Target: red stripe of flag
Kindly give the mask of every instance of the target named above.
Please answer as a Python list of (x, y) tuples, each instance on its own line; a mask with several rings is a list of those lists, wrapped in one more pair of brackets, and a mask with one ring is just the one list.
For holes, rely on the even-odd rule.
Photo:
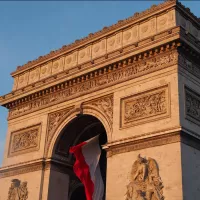
[(91, 179), (89, 167), (86, 162), (82, 152), (82, 146), (83, 146), (88, 143), (84, 142), (83, 142), (78, 145), (70, 148), (70, 153), (74, 153), (74, 155), (76, 159), (73, 169), (74, 169), (74, 172), (76, 175), (80, 180), (83, 184), (85, 188), (85, 191), (87, 200), (93, 200), (92, 195), (93, 197), (94, 189), (94, 184), (92, 180)]

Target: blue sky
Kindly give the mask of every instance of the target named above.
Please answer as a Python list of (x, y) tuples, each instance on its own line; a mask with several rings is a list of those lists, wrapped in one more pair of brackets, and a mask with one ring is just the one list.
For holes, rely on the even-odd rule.
[[(86, 36), (90, 33), (95, 32), (101, 29), (105, 26), (111, 25), (122, 19), (132, 16), (135, 12), (139, 12), (150, 7), (151, 5), (161, 3), (161, 1), (73, 1), (49, 2), (45, 1), (41, 2), (37, 1), (22, 1), (4, 2), (0, 1), (0, 73), (0, 95), (10, 92), (12, 87), (13, 81), (10, 75), (11, 72), (15, 70), (16, 66), (25, 64), (27, 61), (35, 59), (39, 56), (46, 54), (53, 50), (57, 49), (76, 40)], [(7, 110), (0, 106), (0, 165), (1, 165), (7, 128)], [(200, 7), (200, 1), (182, 1), (183, 4), (190, 8), (194, 14), (200, 17), (199, 9)]]

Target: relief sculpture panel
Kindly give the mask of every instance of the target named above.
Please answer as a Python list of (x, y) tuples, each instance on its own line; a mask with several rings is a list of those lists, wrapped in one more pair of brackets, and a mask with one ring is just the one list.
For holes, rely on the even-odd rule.
[(18, 82), (18, 86), (16, 87), (20, 88), (24, 87), (28, 84), (28, 80), (29, 74), (27, 71), (26, 73), (19, 75)]
[(51, 139), (55, 130), (58, 126), (59, 124), (65, 116), (70, 110), (72, 108), (67, 108), (65, 109), (59, 110), (55, 112), (49, 114), (48, 117), (48, 126), (47, 130), (48, 128), (47, 141), (49, 141)]
[(141, 24), (139, 27), (139, 35), (140, 39), (142, 39), (150, 36), (155, 34), (156, 32), (156, 18), (154, 18), (150, 20)]
[(123, 46), (125, 46), (133, 43), (137, 41), (139, 36), (139, 32), (138, 31), (139, 27), (140, 26), (136, 25), (135, 26), (131, 28), (124, 31), (123, 32)]
[(28, 195), (27, 182), (21, 182), (21, 181), (17, 179), (13, 179), (10, 187), (8, 193), (8, 200), (26, 200), (28, 199)]
[(29, 84), (36, 82), (39, 80), (39, 75), (40, 71), (39, 73), (39, 68), (34, 68), (36, 69), (31, 70), (29, 76)]
[(40, 135), (40, 129), (41, 125), (39, 124), (40, 125), (35, 125), (31, 127), (12, 132), (11, 135), (9, 150), (9, 156), (13, 156), (18, 155), (23, 153), (27, 153), (31, 151), (34, 151), (39, 149)]
[(92, 49), (92, 59), (97, 58), (97, 57), (102, 56), (106, 54), (106, 39), (101, 40), (100, 42), (93, 44)]
[(69, 107), (69, 108), (62, 109), (48, 114), (48, 121), (47, 130), (46, 143), (45, 148), (45, 152), (46, 154), (49, 147), (51, 141), (57, 128), (60, 124), (66, 117), (66, 116), (73, 107)]
[(71, 54), (66, 56), (65, 59), (64, 71), (65, 70), (67, 70), (71, 68), (76, 66), (78, 63), (78, 51), (76, 51), (72, 53)]
[(169, 27), (174, 27), (176, 23), (175, 12), (174, 10), (171, 11), (163, 15), (157, 17), (157, 30), (161, 31), (171, 28)]
[(55, 74), (60, 72), (63, 71), (64, 63), (64, 57), (62, 57), (58, 59), (53, 61), (52, 70), (52, 74)]
[(122, 32), (120, 32), (116, 34), (115, 35), (108, 38), (107, 41), (107, 52), (111, 52), (116, 50), (120, 48), (122, 48)]
[(159, 88), (158, 88), (145, 92), (141, 93), (128, 97), (123, 98), (121, 101), (121, 127), (123, 128), (129, 126), (147, 122), (153, 120), (169, 116), (170, 111), (169, 106), (169, 95), (168, 86), (164, 86)]
[(186, 87), (185, 88), (185, 111), (186, 119), (187, 119), (199, 125), (200, 125), (200, 94), (197, 93), (190, 89)]
[(113, 94), (109, 94), (109, 95), (101, 97), (97, 99), (95, 99), (89, 102), (86, 102), (82, 105), (91, 105), (93, 106), (103, 113), (106, 117), (109, 123), (110, 128), (112, 129), (113, 119), (113, 105), (114, 101), (113, 98)]
[(163, 191), (163, 183), (159, 174), (159, 170), (157, 162), (152, 158), (147, 158), (149, 159), (144, 158), (139, 155), (137, 159), (133, 164), (131, 172), (130, 182), (127, 186), (126, 200), (164, 200)]
[(46, 64), (42, 66), (41, 65), (40, 74), (40, 79), (46, 78), (47, 77), (51, 75), (52, 66), (52, 62), (50, 62)]
[(87, 62), (91, 60), (91, 46), (89, 46), (85, 48), (80, 50), (78, 53), (78, 64), (83, 64), (81, 63)]

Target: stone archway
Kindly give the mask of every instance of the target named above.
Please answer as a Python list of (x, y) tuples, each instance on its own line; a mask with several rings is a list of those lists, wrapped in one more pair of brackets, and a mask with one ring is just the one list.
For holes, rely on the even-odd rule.
[[(100, 136), (100, 145), (103, 145), (107, 143), (107, 137), (106, 130), (104, 126), (100, 120), (95, 117), (91, 115), (85, 114), (81, 114), (74, 118), (66, 124), (58, 136), (55, 142), (52, 153), (52, 160), (59, 160), (63, 165), (58, 164), (54, 163), (56, 171), (62, 172), (63, 174), (68, 175), (68, 195), (67, 199), (70, 200), (77, 200), (75, 199), (85, 200), (84, 192), (84, 188), (80, 181), (76, 177), (73, 171), (73, 165), (75, 160), (73, 156), (69, 152), (70, 147), (87, 140), (99, 134)], [(100, 167), (105, 187), (106, 189), (106, 171), (107, 163), (106, 154), (105, 150), (102, 150), (102, 154), (100, 158)], [(55, 185), (53, 182), (54, 180), (52, 179), (52, 183), (49, 183), (49, 190), (51, 190), (51, 185)], [(64, 164), (67, 167), (64, 170)], [(52, 175), (56, 173), (52, 171)], [(50, 175), (50, 181), (51, 179), (51, 173)]]

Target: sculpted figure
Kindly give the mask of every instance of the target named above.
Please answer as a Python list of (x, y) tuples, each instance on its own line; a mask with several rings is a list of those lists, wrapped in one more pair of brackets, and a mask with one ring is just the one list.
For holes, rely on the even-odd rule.
[(27, 200), (28, 198), (27, 182), (22, 182), (21, 184), (21, 181), (17, 179), (13, 179), (10, 187), (8, 193), (8, 200)]
[(20, 189), (19, 200), (27, 200), (28, 198), (27, 182), (23, 182), (20, 187)]
[(145, 159), (147, 158), (142, 158), (139, 154), (137, 159), (134, 163), (132, 167), (131, 176), (131, 180), (129, 184), (127, 186), (126, 200), (164, 200), (164, 197), (162, 193), (163, 184), (159, 175), (159, 169), (157, 164), (155, 160), (151, 158)]

